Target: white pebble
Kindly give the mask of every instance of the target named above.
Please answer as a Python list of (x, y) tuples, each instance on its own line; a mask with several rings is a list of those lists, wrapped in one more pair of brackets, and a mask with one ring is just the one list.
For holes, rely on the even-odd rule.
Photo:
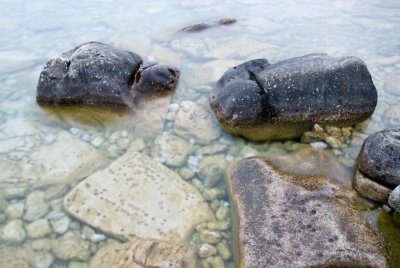
[(65, 214), (62, 212), (53, 211), (47, 215), (47, 219), (51, 220), (56, 221), (62, 218)]
[(126, 131), (121, 131), (120, 133), (121, 137), (125, 138), (126, 137), (128, 136), (128, 132)]
[(191, 138), (190, 137), (189, 141), (191, 144), (195, 144), (196, 143), (195, 139)]
[(49, 133), (43, 138), (44, 144), (49, 144), (53, 143), (56, 139), (56, 135), (52, 133)]
[(86, 134), (84, 135), (80, 138), (84, 141), (89, 141), (90, 139), (90, 135)]
[(72, 127), (69, 129), (71, 133), (75, 135), (79, 133), (80, 131), (80, 129), (73, 127)]
[(176, 113), (179, 109), (179, 104), (177, 103), (171, 103), (168, 107), (168, 111), (174, 113)]
[(225, 157), (225, 161), (226, 160), (229, 162), (234, 160), (234, 157), (231, 155), (226, 155)]
[(94, 147), (98, 147), (102, 145), (104, 142), (105, 141), (104, 138), (97, 136), (99, 137), (94, 138), (91, 143)]
[(90, 238), (91, 242), (96, 243), (98, 243), (106, 239), (106, 236), (102, 234), (97, 234), (97, 233), (93, 235), (92, 234), (91, 240)]
[(315, 142), (310, 143), (311, 147), (315, 149), (327, 149), (328, 147), (328, 146), (325, 142), (319, 141)]

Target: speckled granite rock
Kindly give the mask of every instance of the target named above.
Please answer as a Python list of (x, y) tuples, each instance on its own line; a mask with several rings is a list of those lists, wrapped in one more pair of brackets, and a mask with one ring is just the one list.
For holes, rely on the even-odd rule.
[(138, 55), (132, 52), (121, 50), (99, 42), (89, 42), (78, 46), (71, 50), (64, 53), (58, 57), (49, 60), (41, 73), (37, 89), (37, 102), (40, 104), (48, 104), (53, 105), (64, 104), (69, 105), (80, 104), (94, 106), (111, 106), (134, 107), (139, 97), (145, 93), (158, 93), (175, 89), (179, 76), (179, 72), (176, 68), (166, 65), (159, 65), (155, 63), (142, 66), (142, 58)]
[(240, 267), (383, 267), (387, 267), (386, 251), (381, 238), (370, 229), (359, 211), (354, 208), (358, 202), (357, 196), (354, 192), (331, 183), (322, 178), (296, 177), (276, 170), (262, 158), (249, 158), (235, 162), (228, 171), (228, 177), (227, 181), (234, 210), (237, 216), (234, 221), (234, 227), (238, 251), (236, 256)]
[(82, 221), (104, 232), (126, 240), (137, 237), (170, 241), (186, 241), (194, 227), (203, 222), (215, 218), (202, 196), (193, 186), (181, 179), (179, 175), (147, 156), (137, 153), (127, 153), (114, 162), (106, 169), (90, 176), (75, 187), (64, 199), (64, 207), (67, 212)]
[(122, 244), (116, 243), (106, 246), (99, 251), (92, 260), (90, 264), (90, 268), (129, 268), (133, 267), (142, 268), (151, 268), (155, 267), (160, 268), (167, 268), (171, 267), (178, 268), (197, 268), (197, 257), (194, 251), (182, 245), (153, 240), (148, 240), (136, 239), (131, 243), (126, 243)]
[(369, 137), (365, 140), (357, 160), (357, 168), (369, 178), (375, 181), (393, 188), (400, 184), (400, 129), (386, 129), (369, 136)]
[(345, 126), (354, 124), (368, 118), (374, 111), (377, 101), (377, 92), (364, 62), (354, 57), (331, 57), (324, 54), (313, 54), (282, 61), (271, 65), (268, 61), (263, 59), (251, 60), (228, 70), (219, 80), (210, 96), (210, 106), (224, 129), (235, 135), (241, 135), (249, 139), (256, 140), (291, 138), (297, 137), (311, 128), (313, 124)]
[(285, 156), (273, 157), (268, 158), (268, 161), (274, 165), (280, 170), (294, 175), (306, 177), (324, 177), (334, 182), (338, 182), (342, 184), (350, 186), (352, 175), (349, 170), (338, 161), (332, 152), (324, 150), (318, 150), (310, 148), (306, 148)]
[[(8, 120), (0, 126), (0, 167), (5, 170), (3, 174), (0, 178), (0, 192), (6, 192), (12, 198), (13, 192), (19, 187), (29, 187), (33, 185), (36, 187), (53, 184), (67, 183), (84, 178), (106, 164), (105, 158), (96, 150), (91, 146), (75, 137), (66, 131), (57, 130), (41, 124), (35, 120), (22, 118), (15, 118), (17, 119)], [(54, 159), (62, 159), (65, 161), (54, 161)]]

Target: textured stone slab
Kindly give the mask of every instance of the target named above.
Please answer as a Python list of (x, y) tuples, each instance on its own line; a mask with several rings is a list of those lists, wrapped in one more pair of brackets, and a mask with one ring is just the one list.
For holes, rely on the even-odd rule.
[(90, 268), (133, 268), (153, 268), (151, 267), (166, 268), (172, 267), (177, 268), (197, 268), (197, 256), (193, 250), (185, 246), (178, 244), (173, 244), (161, 241), (137, 239), (131, 243), (123, 243), (125, 244), (116, 243), (106, 246), (99, 251), (92, 260), (90, 264)]
[(213, 214), (199, 192), (191, 185), (181, 179), (179, 175), (147, 156), (136, 153), (127, 153), (114, 162), (106, 169), (90, 176), (74, 188), (64, 199), (64, 207), (71, 215), (102, 231), (123, 239), (128, 240), (137, 237), (148, 239), (155, 239), (171, 241), (185, 241), (197, 224), (213, 219)]
[(359, 211), (354, 209), (358, 201), (356, 193), (331, 183), (324, 179), (294, 177), (278, 171), (261, 158), (249, 158), (234, 163), (229, 170), (227, 182), (236, 216), (234, 224), (238, 252), (236, 252), (239, 267), (380, 267), (386, 267), (386, 252), (381, 239), (370, 229)]

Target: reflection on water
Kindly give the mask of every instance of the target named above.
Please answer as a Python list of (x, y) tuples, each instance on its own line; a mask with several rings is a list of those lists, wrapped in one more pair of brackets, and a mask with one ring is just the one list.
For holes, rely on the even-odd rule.
[[(215, 82), (227, 68), (246, 60), (263, 57), (273, 63), (288, 58), (316, 52), (324, 52), (334, 55), (354, 55), (367, 62), (379, 94), (378, 106), (371, 120), (356, 127), (351, 138), (343, 148), (327, 149), (348, 169), (346, 174), (352, 169), (360, 147), (367, 134), (389, 127), (399, 127), (400, 104), (400, 40), (400, 4), (396, 1), (317, 1), (252, 1), (182, 0), (145, 2), (141, 1), (41, 1), (2, 1), (2, 15), (0, 20), (0, 140), (0, 226), (3, 231), (0, 246), (0, 267), (84, 267), (100, 248), (116, 241), (113, 237), (92, 228), (66, 214), (62, 204), (63, 197), (82, 179), (127, 152), (141, 152), (167, 165), (200, 191), (214, 214), (216, 220), (198, 225), (189, 242), (199, 246), (198, 256), (208, 260), (212, 267), (222, 267), (221, 260), (229, 267), (233, 267), (233, 259), (230, 252), (231, 238), (229, 204), (223, 182), (223, 171), (228, 163), (237, 158), (257, 155), (264, 156), (281, 156), (310, 146), (299, 141), (267, 142), (251, 142), (223, 133), (208, 109), (207, 96)], [(123, 112), (84, 108), (43, 108), (34, 103), (38, 76), (47, 59), (92, 39), (136, 52), (146, 59), (167, 63), (181, 69), (181, 80), (175, 94), (154, 101), (134, 112)], [(211, 23), (225, 17), (232, 17), (238, 20), (235, 24), (218, 26), (196, 33), (175, 33), (181, 28), (196, 23)], [(175, 148), (186, 148), (183, 156)]]

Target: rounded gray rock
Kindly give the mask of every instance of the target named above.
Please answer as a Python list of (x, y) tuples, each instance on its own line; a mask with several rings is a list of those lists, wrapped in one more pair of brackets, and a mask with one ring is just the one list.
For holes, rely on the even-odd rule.
[(400, 184), (400, 129), (386, 129), (371, 135), (365, 140), (357, 160), (357, 168), (370, 179), (376, 181), (392, 188), (393, 188)]
[(125, 106), (130, 106), (130, 88), (135, 74), (142, 62), (141, 56), (131, 52), (117, 49), (111, 46), (97, 42), (89, 42), (78, 46), (70, 51), (64, 53), (60, 56), (49, 60), (40, 75), (37, 91), (37, 100), (39, 104), (86, 104), (91, 105), (100, 103), (103, 104), (111, 104)]

